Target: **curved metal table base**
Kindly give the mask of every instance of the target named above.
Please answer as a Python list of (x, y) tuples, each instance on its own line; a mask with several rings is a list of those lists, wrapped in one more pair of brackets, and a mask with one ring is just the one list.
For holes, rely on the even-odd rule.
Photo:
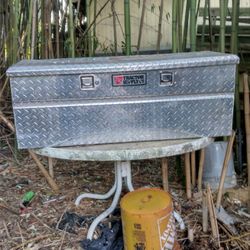
[(199, 138), (175, 140), (156, 141), (129, 143), (123, 143), (100, 145), (94, 145), (74, 147), (48, 148), (35, 149), (34, 151), (38, 154), (54, 158), (73, 160), (96, 161), (115, 161), (115, 182), (112, 188), (105, 194), (101, 194), (85, 193), (78, 196), (75, 202), (76, 205), (79, 205), (80, 201), (85, 198), (100, 199), (106, 199), (114, 195), (113, 201), (110, 207), (95, 219), (92, 223), (88, 231), (87, 238), (91, 240), (93, 236), (96, 226), (105, 218), (114, 211), (115, 208), (118, 203), (122, 188), (123, 181), (130, 192), (134, 190), (132, 183), (130, 160), (136, 160), (158, 158), (172, 156), (194, 151), (205, 147), (214, 141), (212, 138), (203, 137), (205, 138)]
[(114, 194), (114, 197), (111, 206), (97, 217), (95, 219), (92, 223), (88, 231), (87, 238), (87, 239), (92, 240), (94, 233), (96, 228), (99, 223), (113, 212), (117, 205), (118, 204), (122, 189), (123, 179), (125, 183), (125, 185), (129, 191), (133, 191), (134, 189), (132, 184), (131, 169), (131, 162), (129, 161), (124, 161), (126, 162), (118, 161), (120, 162), (115, 162), (115, 183), (111, 189), (105, 194), (101, 194), (85, 193), (78, 196), (75, 202), (75, 205), (79, 205), (81, 200), (86, 198), (99, 199), (106, 199), (110, 197)]

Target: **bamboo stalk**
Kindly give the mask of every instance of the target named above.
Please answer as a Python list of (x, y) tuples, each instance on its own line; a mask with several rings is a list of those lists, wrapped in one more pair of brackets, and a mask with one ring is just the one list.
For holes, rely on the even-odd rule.
[(137, 53), (138, 55), (140, 50), (141, 40), (142, 34), (144, 21), (146, 6), (146, 1), (148, 0), (143, 0), (142, 11), (141, 15), (140, 24), (138, 36), (137, 49)]
[(210, 49), (212, 52), (213, 48), (213, 31), (212, 22), (211, 11), (210, 0), (208, 0), (208, 4), (207, 6), (208, 10), (209, 24), (209, 31), (210, 45)]
[(196, 185), (196, 168), (195, 164), (196, 166), (195, 161), (195, 151), (192, 151), (191, 154), (191, 170), (192, 184), (194, 188)]
[(190, 47), (191, 51), (195, 51), (196, 49), (196, 0), (189, 0), (191, 1), (190, 4)]
[(199, 166), (198, 179), (198, 190), (199, 192), (202, 191), (202, 181), (203, 173), (204, 165), (205, 153), (205, 149), (201, 149), (200, 152)]
[(218, 190), (216, 205), (217, 209), (219, 209), (220, 208), (223, 191), (223, 189), (225, 178), (227, 173), (228, 165), (232, 152), (233, 145), (235, 136), (235, 132), (233, 131), (231, 136), (230, 136), (226, 151), (222, 169), (220, 179)]
[(34, 1), (30, 0), (29, 3), (29, 16), (27, 25), (26, 34), (27, 32), (26, 39), (26, 44), (25, 48), (26, 52), (26, 58), (30, 59), (31, 55), (31, 33), (32, 25), (33, 7)]
[(117, 0), (112, 0), (111, 5), (112, 14), (113, 20), (113, 25), (114, 41), (114, 54), (117, 55), (117, 36), (116, 21), (116, 16), (115, 5), (115, 1)]
[(49, 58), (54, 58), (54, 55), (52, 43), (52, 37), (51, 20), (52, 4), (52, 2), (50, 1), (48, 1), (47, 10), (47, 17), (48, 33), (48, 48)]
[(188, 34), (189, 16), (190, 12), (190, 0), (186, 0), (186, 8), (185, 13), (184, 24), (183, 37), (183, 41), (182, 50), (185, 51), (186, 49), (187, 40)]
[(175, 53), (177, 52), (177, 10), (178, 4), (177, 0), (176, 0), (172, 2), (172, 52)]
[[(88, 55), (90, 58), (93, 54), (92, 41), (92, 33), (90, 29), (89, 29), (87, 33), (87, 37), (88, 51)], [(86, 7), (87, 13), (87, 27), (89, 27), (91, 23), (91, 4), (92, 0), (86, 0), (86, 5), (87, 9)], [(96, 20), (95, 18), (93, 21), (93, 27), (95, 26)]]
[(162, 158), (161, 162), (162, 170), (162, 175), (163, 187), (164, 191), (168, 191), (167, 192), (169, 191), (168, 176), (168, 162), (167, 158)]
[(207, 10), (208, 0), (205, 0), (204, 8), (203, 13), (203, 17), (202, 32), (201, 41), (201, 45), (202, 49), (204, 47), (205, 39), (205, 31), (206, 21), (207, 15), (206, 17), (207, 13)]
[(41, 46), (41, 50), (40, 52), (41, 58), (46, 58), (46, 51), (45, 53), (46, 49), (46, 47), (45, 43), (46, 45), (45, 32), (45, 26), (46, 28), (45, 21), (46, 21), (45, 14), (45, 7), (46, 1), (38, 1), (40, 2), (41, 14), (40, 20), (41, 30), (40, 34), (41, 38), (40, 37)]
[(198, 0), (197, 8), (195, 18), (195, 22), (197, 23), (198, 16), (200, 7), (201, 0)]
[(231, 40), (231, 52), (234, 54), (238, 54), (238, 27), (239, 9), (240, 1), (238, 0), (232, 0), (232, 17)]
[(130, 0), (124, 0), (124, 14), (125, 30), (125, 51), (126, 55), (131, 55), (131, 32), (130, 15)]
[[(10, 1), (9, 4), (9, 6), (7, 4), (6, 9), (6, 13), (9, 13), (9, 15), (7, 19), (8, 26), (7, 30), (10, 32), (6, 32), (7, 38), (7, 65), (12, 65), (13, 63), (13, 55), (12, 51), (13, 47), (13, 34), (12, 27), (14, 23), (15, 25), (15, 18), (14, 20), (10, 20), (14, 18), (14, 12), (13, 14), (14, 6), (13, 1)], [(8, 10), (9, 7), (9, 11)]]
[(19, 4), (20, 6), (19, 0), (14, 0), (14, 11), (12, 27), (13, 29), (13, 43), (12, 52), (13, 58), (12, 62), (15, 63), (18, 59), (19, 58), (18, 51), (19, 44), (18, 41), (19, 34), (18, 29), (19, 31), (18, 27), (19, 9)]
[[(96, 19), (93, 26), (93, 43), (92, 48), (93, 56), (95, 55), (96, 43)], [(93, 15), (95, 18), (97, 11), (97, 0), (94, 0), (94, 4), (93, 5), (94, 11)], [(111, 3), (111, 11), (112, 9), (112, 4), (113, 0)]]
[(226, 11), (225, 7), (226, 8), (225, 0), (220, 0), (220, 52), (225, 52), (225, 25)]
[(72, 0), (69, 0), (69, 25), (70, 41), (70, 53), (71, 57), (75, 57), (75, 46), (74, 29), (73, 13), (72, 4)]
[(190, 153), (186, 153), (185, 156), (185, 168), (186, 184), (186, 190), (187, 198), (190, 199), (191, 199), (192, 195), (191, 190), (191, 180), (190, 165)]
[(183, 29), (182, 25), (183, 17), (183, 2), (182, 0), (178, 0), (178, 13), (177, 17), (178, 21), (177, 20), (178, 28), (178, 52), (182, 51), (182, 36), (183, 38), (182, 33)]
[(59, 27), (59, 0), (56, 0), (56, 4), (55, 17), (55, 24), (56, 28), (55, 26), (56, 32), (55, 30), (56, 36), (56, 57), (59, 58), (60, 58), (60, 42)]
[(160, 12), (159, 16), (158, 29), (157, 41), (157, 45), (156, 50), (158, 54), (160, 51), (160, 44), (162, 33), (161, 35), (162, 23), (162, 19), (164, 6), (164, 2), (165, 1), (161, 0), (160, 7)]
[(248, 74), (244, 73), (243, 75), (244, 83), (244, 110), (245, 122), (246, 140), (246, 151), (247, 161), (248, 179), (248, 185), (250, 190), (250, 110), (249, 91), (249, 87), (248, 78)]
[(35, 48), (36, 28), (37, 12), (37, 1), (35, 0), (33, 2), (32, 17), (32, 32), (31, 47), (31, 59), (34, 59)]

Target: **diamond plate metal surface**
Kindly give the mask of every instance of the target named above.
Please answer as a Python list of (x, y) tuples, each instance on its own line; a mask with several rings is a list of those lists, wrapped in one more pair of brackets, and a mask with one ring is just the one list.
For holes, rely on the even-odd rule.
[[(32, 148), (123, 142), (160, 140), (169, 139), (190, 138), (206, 136), (212, 137), (229, 135), (231, 133), (234, 96), (235, 66), (239, 57), (213, 52), (123, 57), (88, 58), (32, 61), (23, 61), (10, 68), (8, 72), (11, 78), (11, 84), (14, 114), (18, 144), (19, 148)], [(133, 72), (146, 74), (146, 85), (130, 86), (112, 87), (112, 75), (119, 72), (121, 74)], [(94, 88), (85, 90), (81, 89), (80, 77), (87, 75), (94, 78)], [(161, 84), (160, 75), (164, 72), (172, 73), (173, 81), (171, 86)]]
[(177, 82), (172, 86), (159, 86), (160, 76), (159, 70), (144, 71), (147, 76), (147, 84), (140, 86), (132, 86), (121, 88), (114, 88), (111, 83), (112, 76), (113, 72), (107, 73), (92, 73), (95, 81), (99, 83), (92, 91), (80, 91), (80, 85), (79, 74), (73, 75), (51, 76), (21, 77), (17, 77), (11, 80), (13, 101), (16, 103), (30, 101), (50, 101), (68, 99), (66, 100), (85, 99), (109, 98), (148, 96), (159, 96), (176, 95), (212, 93), (223, 93), (234, 92), (235, 65), (221, 65), (219, 66), (188, 68), (183, 68), (166, 71), (173, 73), (175, 82)]

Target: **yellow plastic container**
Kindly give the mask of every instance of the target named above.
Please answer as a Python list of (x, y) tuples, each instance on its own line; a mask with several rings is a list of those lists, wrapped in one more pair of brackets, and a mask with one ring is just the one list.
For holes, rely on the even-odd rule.
[(140, 189), (129, 193), (124, 196), (121, 201), (121, 213), (123, 228), (124, 245), (126, 250), (155, 250), (180, 249), (179, 245), (175, 239), (175, 227), (174, 222), (172, 200), (170, 195), (166, 192), (160, 189), (154, 188), (147, 188), (143, 189)]

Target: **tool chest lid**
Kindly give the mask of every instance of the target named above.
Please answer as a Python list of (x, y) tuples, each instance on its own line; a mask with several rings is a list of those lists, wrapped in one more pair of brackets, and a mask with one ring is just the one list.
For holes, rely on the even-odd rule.
[(201, 66), (205, 66), (229, 64), (238, 64), (239, 60), (238, 56), (230, 54), (206, 51), (201, 52), (178, 53), (170, 54), (137, 55), (133, 56), (99, 57), (66, 58), (41, 60), (23, 60), (12, 66), (7, 71), (7, 75), (11, 77), (20, 76), (45, 75), (77, 74), (91, 73), (133, 71), (161, 69), (181, 68)]

